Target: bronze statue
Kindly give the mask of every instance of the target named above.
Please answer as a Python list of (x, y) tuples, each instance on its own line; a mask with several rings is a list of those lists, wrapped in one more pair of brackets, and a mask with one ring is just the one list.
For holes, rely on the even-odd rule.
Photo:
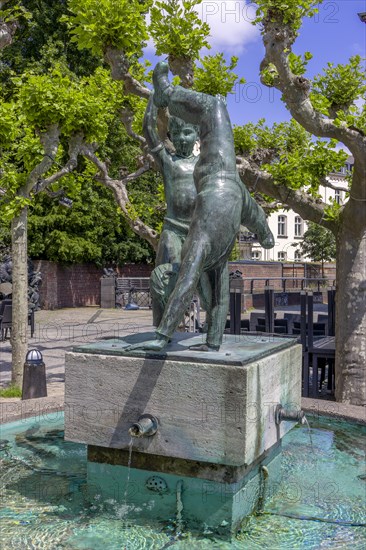
[[(175, 148), (175, 154), (170, 154), (161, 141), (157, 132), (157, 119), (158, 111), (153, 101), (153, 94), (151, 94), (145, 113), (143, 125), (144, 134), (152, 154), (163, 177), (165, 195), (167, 207), (162, 233), (159, 242), (156, 259), (156, 267), (153, 272), (150, 281), (154, 325), (158, 326), (162, 318), (167, 301), (175, 285), (181, 262), (182, 246), (186, 238), (193, 213), (197, 193), (193, 177), (194, 169), (199, 157), (193, 154), (194, 146), (198, 138), (198, 131), (197, 127), (173, 116), (169, 117), (169, 136)], [(205, 309), (209, 309), (210, 304), (206, 302), (204, 286), (207, 286), (206, 275), (204, 273), (198, 286), (200, 297)]]
[(206, 299), (210, 304), (207, 313), (208, 332), (205, 345), (193, 348), (204, 351), (220, 350), (228, 311), (229, 293), (229, 280), (227, 261), (235, 242), (241, 223), (251, 231), (257, 233), (262, 246), (266, 248), (272, 248), (274, 244), (273, 236), (267, 224), (264, 211), (252, 198), (237, 174), (233, 135), (229, 117), (225, 104), (221, 98), (171, 85), (168, 78), (168, 64), (160, 61), (155, 68), (153, 76), (154, 88), (154, 104), (158, 107), (168, 107), (171, 115), (181, 118), (187, 123), (199, 125), (200, 155), (195, 165), (193, 173), (197, 194), (188, 233), (183, 245), (181, 263), (176, 283), (167, 303), (160, 323), (156, 330), (156, 339), (129, 347), (158, 351), (166, 346), (188, 307), (200, 279), (204, 274), (207, 278), (209, 294)]

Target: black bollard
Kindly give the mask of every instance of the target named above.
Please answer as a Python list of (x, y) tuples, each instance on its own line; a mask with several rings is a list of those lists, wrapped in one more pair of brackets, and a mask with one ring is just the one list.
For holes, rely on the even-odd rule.
[(28, 351), (24, 365), (22, 393), (22, 400), (43, 397), (47, 397), (46, 373), (42, 355), (37, 349), (33, 349)]

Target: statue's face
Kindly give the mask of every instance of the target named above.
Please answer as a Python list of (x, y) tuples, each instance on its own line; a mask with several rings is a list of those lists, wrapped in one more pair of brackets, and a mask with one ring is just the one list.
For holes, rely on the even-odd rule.
[(195, 129), (192, 125), (183, 125), (178, 128), (174, 127), (170, 132), (171, 139), (175, 148), (177, 155), (183, 157), (187, 157), (191, 156), (195, 143), (197, 140), (197, 133)]

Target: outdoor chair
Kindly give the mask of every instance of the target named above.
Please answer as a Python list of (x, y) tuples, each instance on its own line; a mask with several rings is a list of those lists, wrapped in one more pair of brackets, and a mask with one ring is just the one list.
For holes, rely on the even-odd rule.
[[(312, 334), (314, 338), (315, 337), (325, 336), (326, 334), (326, 327), (325, 323), (321, 323), (317, 322), (312, 324), (313, 328)], [(298, 322), (294, 321), (293, 324), (292, 334), (296, 335), (300, 335), (301, 333), (301, 322)], [(306, 325), (306, 332), (308, 332), (308, 322)]]
[[(281, 334), (287, 334), (288, 332), (288, 324), (286, 319), (274, 319), (274, 333)], [(257, 320), (256, 331), (259, 332), (266, 332), (265, 319), (265, 318), (258, 317)]]
[[(249, 319), (241, 319), (240, 322), (240, 331), (242, 332), (246, 332), (250, 331), (250, 323)], [(227, 319), (225, 327), (225, 331), (231, 330), (230, 329), (230, 319)]]
[(329, 333), (329, 325), (328, 327), (329, 320), (329, 316), (326, 314), (318, 314), (317, 322), (320, 323), (324, 323), (325, 325), (326, 335), (330, 334)]
[(287, 319), (274, 319), (274, 333), (281, 334), (288, 334), (288, 323)]
[(2, 300), (0, 304), (0, 319), (2, 316), (6, 305), (10, 305), (12, 304), (12, 300), (7, 298), (3, 300)]
[[(0, 321), (1, 341), (7, 338), (8, 332), (11, 332), (12, 322), (12, 300), (6, 299), (1, 302), (0, 307)], [(31, 329), (31, 337), (33, 337), (35, 330), (35, 324), (34, 309), (31, 309), (28, 314), (28, 325)]]
[(11, 332), (12, 320), (12, 305), (6, 304), (4, 307), (3, 312), (0, 318), (0, 323), (1, 341), (3, 341), (7, 338), (8, 332), (8, 331)]
[[(325, 323), (313, 323), (313, 293), (301, 292), (301, 323), (294, 322), (293, 334), (299, 334), (300, 338), (299, 341), (302, 345), (303, 349), (303, 397), (308, 397), (310, 390), (310, 373), (312, 373), (312, 396), (317, 397), (322, 385), (326, 378), (326, 365), (328, 365), (327, 382), (327, 390), (332, 391), (334, 384), (334, 338), (326, 335), (326, 327)], [(317, 373), (320, 368), (320, 381)]]

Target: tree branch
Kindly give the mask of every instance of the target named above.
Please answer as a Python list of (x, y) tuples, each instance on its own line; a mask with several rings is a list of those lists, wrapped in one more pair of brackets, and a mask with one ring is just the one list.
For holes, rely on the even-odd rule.
[(345, 189), (345, 187), (337, 186), (331, 183), (327, 178), (323, 178), (320, 184), (325, 187), (338, 191), (348, 191), (348, 185)]
[(128, 135), (137, 141), (144, 147), (146, 146), (146, 139), (143, 137), (139, 135), (133, 130), (132, 125), (134, 117), (133, 111), (126, 107), (119, 111), (120, 115), (120, 117), (126, 129)]
[(69, 159), (67, 163), (57, 172), (46, 178), (37, 183), (36, 188), (32, 191), (36, 194), (42, 191), (47, 187), (72, 171), (77, 167), (78, 156), (80, 153), (80, 149), (83, 142), (83, 137), (84, 137), (82, 133), (78, 133), (70, 138), (69, 149)]
[(173, 75), (179, 76), (181, 81), (180, 83), (182, 87), (189, 88), (193, 87), (194, 75), (194, 63), (192, 59), (185, 57), (176, 57), (170, 54), (168, 57), (168, 61), (169, 67)]
[(338, 229), (337, 223), (333, 221), (324, 219), (325, 209), (326, 204), (318, 202), (306, 193), (299, 190), (295, 190), (282, 185), (276, 184), (272, 175), (251, 164), (248, 160), (242, 157), (237, 157), (237, 168), (242, 181), (251, 192), (257, 191), (270, 196), (279, 202), (284, 206), (290, 208), (299, 214), (302, 218), (322, 225), (336, 234)]
[(59, 144), (60, 129), (57, 124), (53, 124), (48, 129), (48, 130), (40, 135), (40, 141), (44, 149), (45, 155), (41, 161), (30, 173), (24, 186), (19, 190), (19, 194), (27, 197), (43, 175), (45, 173), (50, 169), (56, 156)]
[[(8, 46), (12, 43), (13, 37), (16, 31), (20, 24), (15, 20), (6, 22), (0, 19), (0, 50)], [(9, 0), (4, 0), (0, 2), (0, 10), (2, 10), (5, 5)]]
[(274, 82), (274, 86), (282, 92), (284, 100), (292, 115), (306, 130), (317, 136), (322, 137), (334, 138), (344, 143), (350, 150), (355, 158), (364, 166), (366, 165), (366, 139), (359, 130), (349, 128), (343, 123), (339, 126), (334, 125), (334, 120), (327, 118), (313, 108), (310, 99), (310, 82), (302, 76), (295, 75), (290, 68), (288, 58), (294, 38), (294, 34), (290, 26), (283, 23), (278, 12), (274, 18), (272, 12), (270, 17), (263, 20), (264, 29), (263, 38), (266, 53), (260, 69), (262, 69), (272, 63), (278, 71), (278, 77)]
[(104, 56), (105, 60), (110, 66), (113, 79), (118, 80), (122, 80), (124, 83), (124, 89), (127, 94), (132, 94), (147, 99), (149, 98), (151, 92), (148, 88), (144, 86), (129, 73), (130, 64), (122, 50), (110, 47), (107, 47)]
[(129, 199), (126, 184), (140, 176), (150, 168), (150, 165), (146, 164), (133, 173), (120, 180), (113, 179), (109, 175), (106, 163), (97, 157), (92, 146), (85, 144), (81, 147), (81, 154), (90, 160), (97, 168), (99, 172), (97, 179), (102, 183), (113, 191), (116, 200), (130, 228), (140, 237), (148, 241), (156, 251), (158, 243), (158, 233), (146, 224), (136, 215), (134, 215), (134, 208)]

